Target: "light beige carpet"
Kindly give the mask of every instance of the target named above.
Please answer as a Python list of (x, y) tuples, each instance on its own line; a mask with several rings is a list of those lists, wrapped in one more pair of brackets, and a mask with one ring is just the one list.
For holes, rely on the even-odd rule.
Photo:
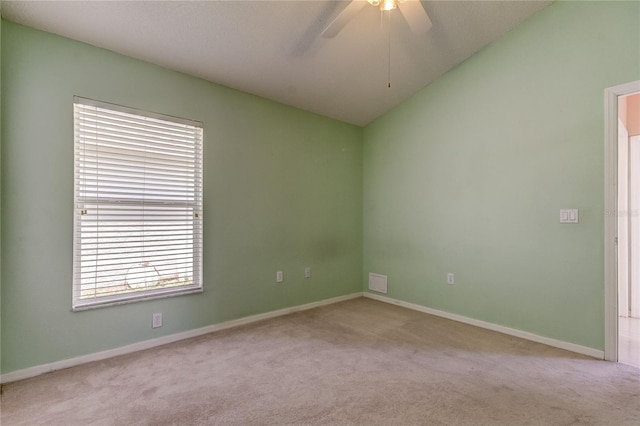
[(304, 425), (308, 424), (361, 425), (562, 425), (588, 424), (605, 425), (640, 425), (640, 370), (629, 366), (602, 361), (368, 299), (356, 299), (103, 361), (89, 364), (6, 385), (2, 395), (2, 425), (195, 425), (199, 424), (242, 425)]

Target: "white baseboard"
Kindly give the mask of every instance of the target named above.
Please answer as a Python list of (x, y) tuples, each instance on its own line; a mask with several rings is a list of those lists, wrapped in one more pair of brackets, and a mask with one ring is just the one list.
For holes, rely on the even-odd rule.
[(588, 356), (599, 359), (604, 359), (604, 351), (542, 336), (527, 332), (491, 323), (438, 310), (407, 302), (368, 292), (364, 292), (363, 295), (369, 298), (437, 316), (464, 323), (524, 339)]
[(196, 329), (147, 340), (121, 347), (72, 358), (27, 368), (0, 375), (0, 383), (7, 383), (33, 377), (54, 371), (110, 358), (143, 350), (214, 332), (289, 314), (360, 297), (364, 294), (359, 292), (351, 294), (318, 301), (302, 305), (282, 309), (228, 321)]
[(135, 352), (214, 332), (310, 309), (364, 296), (372, 299), (464, 323), (558, 348), (600, 359), (604, 359), (604, 351), (541, 336), (535, 334), (442, 311), (368, 292), (358, 293), (351, 294), (255, 315), (212, 325), (196, 329), (147, 340), (121, 347), (32, 367), (0, 375), (0, 383), (6, 383), (29, 378), (54, 371)]

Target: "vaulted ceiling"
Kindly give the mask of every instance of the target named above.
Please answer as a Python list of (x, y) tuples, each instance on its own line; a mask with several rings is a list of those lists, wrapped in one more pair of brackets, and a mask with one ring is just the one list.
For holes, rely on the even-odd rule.
[(350, 3), (341, 1), (99, 1), (1, 1), (2, 16), (8, 20), (84, 42), (299, 108), (358, 125), (366, 125), (391, 109), (428, 84), (549, 4), (544, 1), (420, 1), (434, 25), (426, 34), (413, 34), (400, 11), (395, 9), (385, 20), (379, 8), (366, 4), (334, 38), (321, 38), (322, 31)]

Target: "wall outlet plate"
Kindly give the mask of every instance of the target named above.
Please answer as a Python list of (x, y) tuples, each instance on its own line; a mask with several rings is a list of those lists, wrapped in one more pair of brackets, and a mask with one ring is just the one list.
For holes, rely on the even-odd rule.
[(310, 278), (311, 276), (311, 268), (309, 267), (305, 267), (304, 272), (305, 279), (306, 278)]
[(278, 283), (282, 283), (283, 281), (283, 271), (277, 271), (276, 274), (276, 282)]
[(453, 285), (455, 283), (454, 274), (452, 273), (447, 273), (447, 284)]
[(162, 327), (162, 314), (161, 312), (159, 313), (153, 313), (152, 318), (152, 328), (157, 328)]

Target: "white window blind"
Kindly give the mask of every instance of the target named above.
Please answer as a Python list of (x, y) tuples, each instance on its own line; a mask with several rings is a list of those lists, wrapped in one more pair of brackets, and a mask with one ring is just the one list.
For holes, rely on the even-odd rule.
[(75, 310), (142, 299), (202, 291), (202, 123), (158, 115), (77, 97), (74, 101), (75, 167), (75, 184), (73, 306)]

